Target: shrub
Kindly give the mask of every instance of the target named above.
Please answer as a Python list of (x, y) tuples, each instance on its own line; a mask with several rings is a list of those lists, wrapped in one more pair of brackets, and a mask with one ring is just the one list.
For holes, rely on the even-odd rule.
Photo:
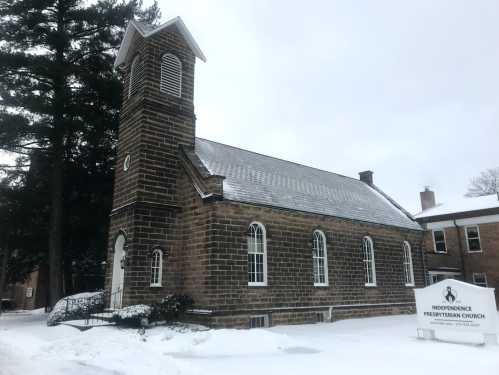
[(152, 310), (151, 306), (140, 304), (138, 305), (134, 305), (128, 306), (118, 310), (114, 310), (111, 320), (117, 324), (115, 325), (130, 327), (141, 327), (147, 325), (149, 321), (151, 314)]
[(152, 309), (150, 320), (152, 321), (172, 321), (177, 319), (188, 309), (193, 306), (193, 300), (191, 297), (184, 295), (177, 295), (169, 295), (164, 298), (159, 302), (155, 303), (151, 305)]
[(93, 313), (98, 313), (104, 311), (104, 294), (103, 290), (98, 292), (81, 293), (74, 295), (65, 297), (58, 301), (48, 316), (47, 321), (47, 326), (53, 326), (63, 321), (75, 320), (88, 318)]

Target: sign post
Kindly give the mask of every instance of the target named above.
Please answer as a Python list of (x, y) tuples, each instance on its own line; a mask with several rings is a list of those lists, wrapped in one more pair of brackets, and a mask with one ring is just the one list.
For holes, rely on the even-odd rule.
[(418, 323), (425, 339), (435, 339), (435, 330), (443, 329), (464, 332), (483, 333), (485, 344), (492, 344), (497, 345), (497, 313), (494, 292), (494, 288), (486, 288), (451, 279), (446, 279), (422, 289), (414, 289), (415, 293)]

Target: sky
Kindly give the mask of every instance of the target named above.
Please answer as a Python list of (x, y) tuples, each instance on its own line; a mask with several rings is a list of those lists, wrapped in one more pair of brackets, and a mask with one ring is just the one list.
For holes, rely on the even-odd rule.
[(419, 193), (426, 185), (435, 190), (438, 203), (464, 195), (471, 179), (487, 168), (499, 167), (499, 2), (483, 0), (478, 2), (455, 0), (384, 1), (312, 1), (305, 2), (273, 0), (159, 0), (164, 21), (180, 15), (206, 56), (208, 62), (197, 61), (196, 68), (195, 103), (197, 119), (197, 136), (357, 178), (359, 171), (374, 170), (374, 183), (412, 213), (420, 211)]

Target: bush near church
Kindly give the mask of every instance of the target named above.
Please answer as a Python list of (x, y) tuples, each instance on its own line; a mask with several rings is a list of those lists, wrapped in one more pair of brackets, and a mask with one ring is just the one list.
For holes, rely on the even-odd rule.
[(154, 322), (171, 322), (180, 318), (193, 304), (193, 300), (191, 297), (184, 295), (177, 295), (168, 295), (159, 302), (148, 305), (143, 304), (128, 306), (113, 312), (112, 321), (116, 323), (116, 325), (130, 327), (142, 327)]

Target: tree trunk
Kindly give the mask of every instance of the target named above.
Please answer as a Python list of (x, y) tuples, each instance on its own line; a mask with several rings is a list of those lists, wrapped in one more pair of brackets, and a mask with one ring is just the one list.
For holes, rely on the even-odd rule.
[[(62, 245), (63, 205), (63, 154), (54, 150), (52, 167), (51, 190), (51, 214), (49, 238), (49, 301), (52, 308), (62, 295)], [(62, 148), (58, 147), (59, 151)]]
[[(65, 125), (64, 121), (66, 78), (64, 54), (66, 44), (62, 41), (57, 47), (55, 59), (59, 69), (59, 73), (54, 79), (53, 118), (53, 126), (51, 139), (52, 143), (52, 152), (51, 165), (52, 169), (51, 184), (51, 207), (49, 241), (49, 300), (51, 307), (62, 297), (62, 279), (63, 275), (62, 264), (63, 218), (63, 211), (64, 201), (63, 197), (64, 181), (64, 145)], [(65, 7), (64, 3), (59, 1), (58, 5), (57, 22), (57, 30), (60, 36), (65, 34), (64, 17)]]
[(72, 260), (69, 256), (65, 256), (63, 261), (64, 277), (64, 295), (69, 295), (74, 293), (73, 277), (72, 266)]
[(3, 242), (5, 243), (0, 243), (1, 248), (2, 252), (2, 258), (0, 272), (0, 315), (2, 312), (1, 297), (2, 297), (5, 286), (6, 281), (7, 279), (8, 265), (8, 260), (10, 256), (10, 252), (7, 243), (7, 241)]

